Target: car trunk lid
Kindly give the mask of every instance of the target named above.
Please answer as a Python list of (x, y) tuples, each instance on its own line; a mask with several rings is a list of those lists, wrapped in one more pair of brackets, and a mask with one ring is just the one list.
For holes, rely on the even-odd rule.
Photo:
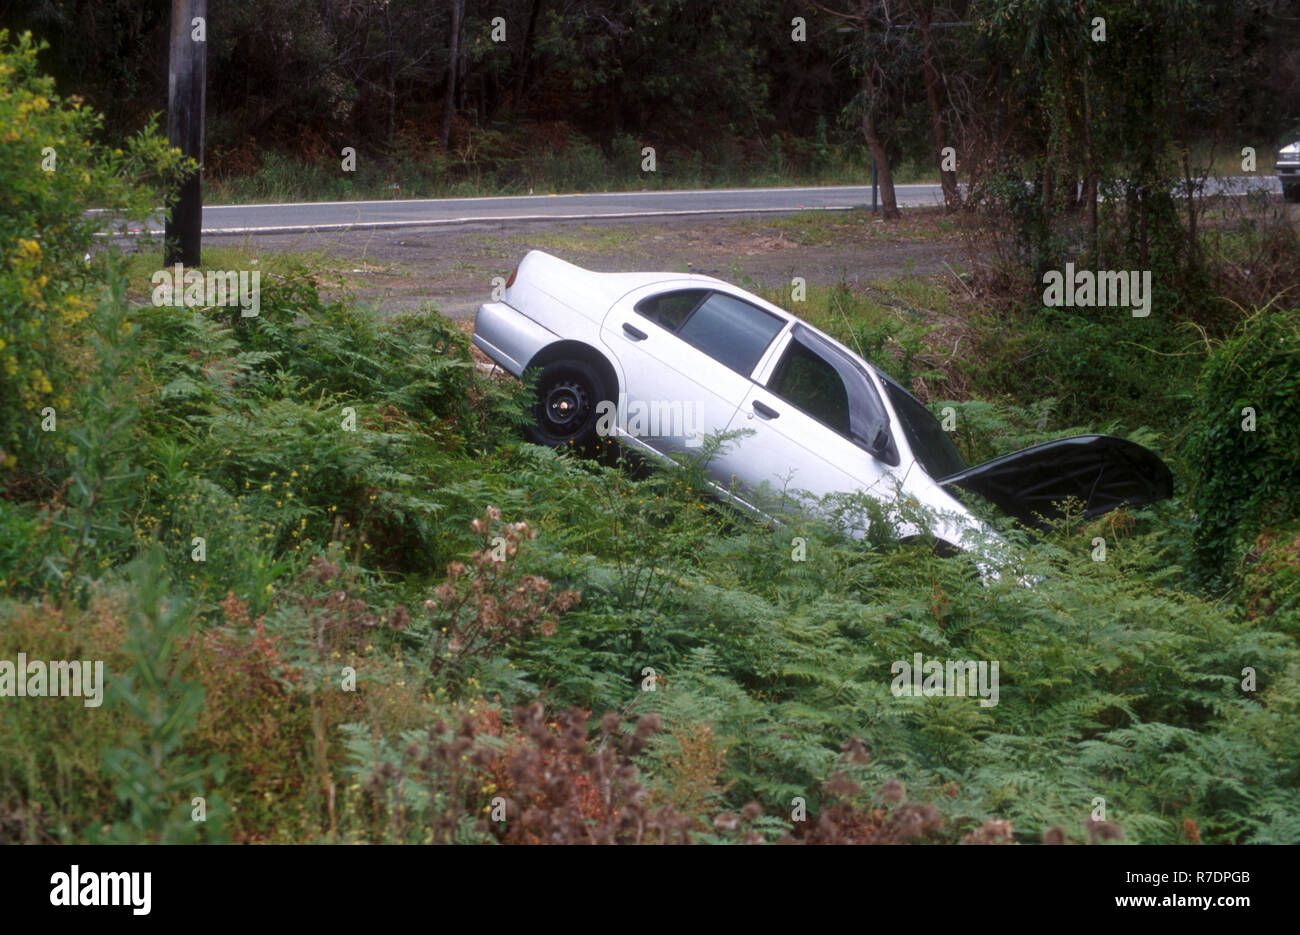
[[(514, 308), (527, 309), (539, 293), (576, 311), (589, 319), (599, 322), (620, 298), (637, 288), (670, 280), (673, 276), (663, 273), (604, 273), (591, 271), (540, 251), (530, 251), (516, 269), (513, 282), (505, 289), (505, 301)], [(692, 276), (682, 275), (682, 280), (693, 280)]]
[(1114, 436), (1086, 435), (1057, 440), (1009, 454), (941, 479), (940, 484), (954, 494), (963, 489), (983, 496), (1004, 512), (1031, 526), (1042, 526), (1045, 520), (1061, 515), (1056, 503), (1072, 497), (1082, 503), (1084, 517), (1096, 516), (1124, 505), (1141, 505), (1164, 499), (1172, 494), (1172, 474), (1158, 455), (1138, 444)]

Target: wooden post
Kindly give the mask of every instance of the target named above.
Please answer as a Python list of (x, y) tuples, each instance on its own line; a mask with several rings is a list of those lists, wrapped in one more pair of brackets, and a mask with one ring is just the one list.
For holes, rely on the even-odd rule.
[[(204, 157), (204, 133), (205, 111), (207, 0), (172, 0), (168, 101), (168, 141), (201, 165)], [(200, 266), (202, 206), (201, 169), (185, 178), (180, 187), (178, 200), (168, 215), (165, 226), (165, 248), (164, 265), (169, 266), (179, 262), (186, 267)]]

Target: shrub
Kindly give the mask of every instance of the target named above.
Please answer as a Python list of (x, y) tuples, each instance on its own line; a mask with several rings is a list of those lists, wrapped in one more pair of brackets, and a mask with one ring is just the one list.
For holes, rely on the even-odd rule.
[[(73, 389), (85, 365), (80, 326), (88, 316), (98, 275), (81, 260), (91, 247), (94, 231), (114, 224), (119, 217), (145, 218), (154, 212), (159, 196), (140, 180), (173, 178), (187, 163), (150, 127), (132, 139), (125, 150), (109, 150), (93, 142), (101, 120), (76, 99), (62, 100), (54, 94), (54, 81), (37, 72), (37, 56), (41, 48), (26, 33), (11, 42), (7, 31), (0, 31), (0, 190), (7, 195), (0, 203), (0, 471), (37, 472), (51, 452), (40, 444), (42, 412), (48, 406), (61, 413), (73, 404)], [(106, 210), (107, 215), (85, 216), (87, 201)]]
[(500, 510), (489, 506), (486, 515), (471, 522), (472, 531), (479, 537), (481, 547), (470, 554), (470, 566), (458, 561), (448, 566), (445, 580), (424, 604), (432, 616), (424, 651), (428, 654), (430, 675), (455, 684), (475, 674), (486, 659), (507, 653), (535, 636), (549, 637), (557, 631), (556, 617), (578, 603), (582, 595), (574, 589), (550, 595), (551, 583), (537, 575), (520, 575), (515, 568), (521, 544), (537, 535), (524, 521), (493, 527), (500, 519)]
[(1188, 499), (1199, 520), (1195, 534), (1196, 559), (1203, 579), (1219, 587), (1240, 580), (1241, 561), (1260, 531), (1293, 520), (1300, 512), (1300, 473), (1295, 469), (1300, 448), (1300, 310), (1273, 303), (1255, 312), (1208, 357), (1197, 383), (1186, 443), (1186, 461), (1198, 470)]
[(138, 558), (131, 579), (135, 598), (127, 611), (127, 634), (123, 647), (131, 666), (111, 679), (107, 700), (116, 708), (124, 709), (134, 724), (127, 743), (104, 752), (104, 767), (113, 778), (122, 813), (112, 818), (101, 832), (105, 840), (121, 843), (176, 843), (219, 842), (225, 837), (225, 808), (213, 787), (224, 779), (225, 757), (191, 756), (183, 747), (185, 735), (193, 730), (204, 703), (202, 685), (188, 678), (189, 660), (182, 651), (193, 624), (192, 608), (169, 594), (170, 588), (160, 550), (156, 547)]

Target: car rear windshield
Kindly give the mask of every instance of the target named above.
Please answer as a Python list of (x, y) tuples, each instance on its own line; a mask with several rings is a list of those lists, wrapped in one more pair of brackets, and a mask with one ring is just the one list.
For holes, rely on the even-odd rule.
[(923, 470), (935, 480), (940, 480), (960, 472), (967, 467), (965, 460), (937, 418), (918, 400), (892, 380), (882, 376), (882, 380), (902, 426), (906, 438)]
[(776, 335), (784, 326), (784, 320), (743, 300), (718, 292), (708, 292), (702, 300), (688, 305), (698, 293), (698, 289), (661, 295), (638, 305), (637, 311), (673, 331), (682, 339), (738, 373), (749, 376)]

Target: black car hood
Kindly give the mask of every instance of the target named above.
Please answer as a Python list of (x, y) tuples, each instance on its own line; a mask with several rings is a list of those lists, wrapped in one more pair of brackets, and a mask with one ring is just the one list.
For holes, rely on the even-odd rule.
[(1084, 505), (1084, 517), (1097, 516), (1123, 505), (1141, 505), (1164, 499), (1172, 495), (1172, 473), (1158, 456), (1143, 446), (1115, 436), (1084, 435), (1053, 441), (1009, 454), (941, 479), (940, 484), (956, 494), (955, 487), (982, 495), (1007, 514), (1035, 527), (1061, 514), (1055, 503), (1072, 497)]

